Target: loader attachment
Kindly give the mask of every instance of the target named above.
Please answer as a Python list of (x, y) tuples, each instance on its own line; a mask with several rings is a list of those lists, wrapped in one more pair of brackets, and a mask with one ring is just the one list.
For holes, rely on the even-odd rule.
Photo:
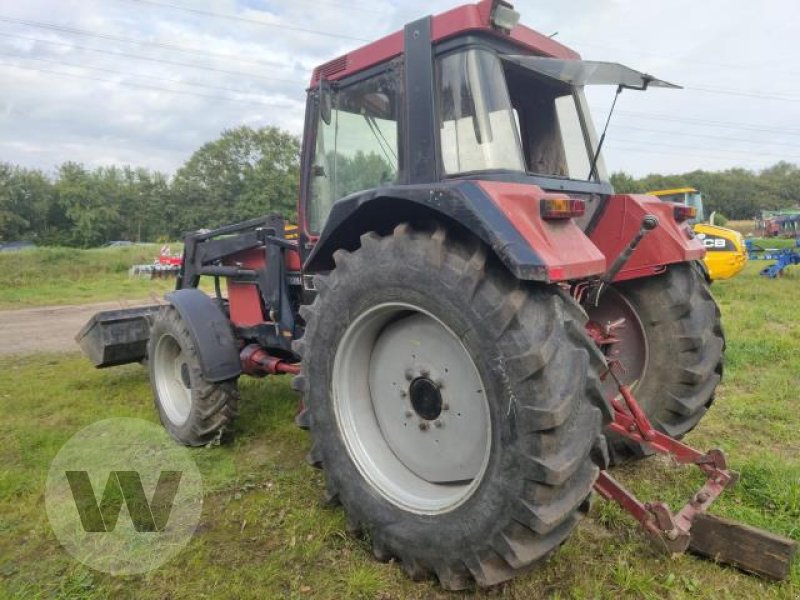
[(738, 473), (728, 469), (724, 453), (717, 449), (703, 453), (653, 428), (628, 386), (622, 383), (614, 370), (620, 366), (612, 360), (605, 377), (613, 377), (620, 395), (613, 399), (614, 420), (609, 426), (610, 430), (645, 445), (655, 452), (670, 455), (679, 464), (694, 464), (706, 475), (706, 482), (676, 514), (663, 502), (642, 502), (616, 480), (606, 471), (601, 471), (595, 483), (595, 490), (604, 498), (615, 502), (637, 519), (659, 548), (670, 554), (689, 551), (764, 577), (778, 580), (787, 579), (798, 544), (793, 540), (750, 526), (706, 514), (708, 509), (724, 490), (734, 486), (738, 480)]
[(139, 307), (105, 311), (95, 314), (78, 333), (75, 338), (84, 353), (96, 368), (101, 368), (143, 361), (146, 357), (147, 342), (149, 338), (151, 319), (159, 309), (159, 304)]

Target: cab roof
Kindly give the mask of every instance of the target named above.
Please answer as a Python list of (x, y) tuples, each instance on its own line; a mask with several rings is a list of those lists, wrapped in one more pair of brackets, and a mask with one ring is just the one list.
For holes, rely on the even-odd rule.
[[(542, 34), (523, 25), (517, 25), (507, 33), (492, 25), (492, 12), (498, 4), (511, 6), (500, 0), (483, 0), (475, 4), (464, 5), (432, 17), (431, 28), (432, 44), (469, 33), (484, 33), (514, 42), (522, 51), (541, 56), (566, 59), (580, 59), (579, 54), (565, 46)], [(321, 77), (327, 80), (335, 81), (392, 59), (402, 54), (404, 47), (404, 32), (401, 30), (361, 47), (315, 68), (312, 76), (311, 87), (315, 87)]]

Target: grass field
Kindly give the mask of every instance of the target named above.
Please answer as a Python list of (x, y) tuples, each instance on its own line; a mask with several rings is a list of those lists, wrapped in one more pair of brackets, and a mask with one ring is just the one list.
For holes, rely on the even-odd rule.
[[(286, 378), (242, 379), (243, 407), (234, 444), (192, 451), (204, 477), (206, 492), (202, 522), (190, 545), (172, 561), (147, 575), (115, 578), (76, 564), (60, 546), (49, 527), (43, 503), (43, 486), (48, 466), (61, 445), (80, 428), (105, 417), (130, 416), (156, 421), (145, 370), (137, 364), (96, 372), (79, 355), (0, 359), (0, 597), (41, 598), (195, 598), (199, 597), (322, 598), (455, 598), (430, 582), (412, 583), (396, 564), (380, 564), (373, 559), (367, 542), (347, 536), (342, 511), (322, 506), (323, 477), (303, 462), (310, 440), (291, 423), (297, 401)], [(757, 264), (751, 264), (739, 278), (712, 286), (722, 308), (728, 339), (726, 376), (714, 407), (688, 441), (701, 448), (722, 447), (742, 476), (741, 484), (717, 503), (714, 512), (800, 539), (800, 318), (800, 267), (781, 280), (760, 280)], [(589, 516), (555, 557), (536, 571), (499, 588), (475, 593), (475, 597), (536, 598), (800, 598), (800, 566), (795, 564), (790, 581), (776, 585), (690, 556), (667, 558), (654, 552), (632, 521), (617, 508), (597, 500)], [(671, 466), (667, 460), (650, 459), (614, 472), (640, 496), (679, 504), (701, 481), (692, 471)]]
[(162, 294), (173, 286), (173, 280), (152, 280), (138, 277), (130, 278), (127, 271), (133, 264), (150, 264), (158, 254), (159, 247), (154, 244), (135, 246), (82, 250), (70, 248), (40, 248), (15, 252), (0, 253), (0, 309), (26, 308), (37, 306), (76, 304), (123, 299), (145, 299), (152, 293)]

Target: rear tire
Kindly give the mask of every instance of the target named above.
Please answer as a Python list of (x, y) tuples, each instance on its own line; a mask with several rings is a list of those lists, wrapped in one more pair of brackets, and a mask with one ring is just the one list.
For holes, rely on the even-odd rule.
[[(622, 302), (633, 308), (637, 323), (626, 322), (626, 327), (641, 328), (645, 347), (641, 371), (623, 375), (632, 386), (635, 396), (654, 426), (660, 431), (678, 439), (682, 437), (697, 425), (713, 402), (715, 390), (722, 378), (725, 341), (720, 319), (720, 311), (710, 292), (708, 283), (702, 270), (694, 264), (671, 265), (664, 274), (616, 284), (613, 290), (621, 296)], [(616, 434), (608, 434), (612, 464), (642, 458), (652, 454), (646, 447)], [(595, 316), (590, 308), (590, 319)]]
[(359, 250), (334, 254), (336, 268), (327, 276), (314, 278), (319, 293), (313, 304), (300, 310), (307, 323), (304, 338), (294, 346), (303, 359), (303, 372), (293, 383), (305, 396), (301, 420), (310, 427), (313, 442), (308, 461), (325, 471), (328, 501), (343, 504), (350, 531), (369, 533), (376, 558), (383, 561), (396, 557), (413, 580), (435, 575), (446, 589), (493, 585), (514, 577), (550, 555), (562, 544), (585, 512), (598, 469), (608, 462), (602, 429), (612, 414), (600, 391), (599, 373), (605, 361), (584, 330), (585, 315), (577, 305), (554, 287), (520, 283), (486, 255), (485, 247), (447, 240), (444, 229), (422, 233), (401, 224), (391, 236), (363, 235)]
[(176, 441), (188, 446), (202, 446), (221, 441), (224, 434), (229, 431), (238, 413), (239, 395), (236, 379), (222, 382), (209, 382), (204, 378), (194, 340), (177, 310), (170, 305), (161, 308), (152, 326), (148, 343), (148, 367), (156, 406), (161, 422), (167, 431)]

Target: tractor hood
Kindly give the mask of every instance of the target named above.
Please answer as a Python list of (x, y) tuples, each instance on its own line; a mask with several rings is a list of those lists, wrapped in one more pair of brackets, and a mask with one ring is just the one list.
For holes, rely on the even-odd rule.
[(521, 55), (504, 55), (503, 59), (531, 70), (541, 75), (576, 86), (595, 85), (615, 85), (625, 88), (643, 91), (650, 87), (676, 88), (681, 90), (680, 86), (661, 80), (618, 63), (551, 58)]

